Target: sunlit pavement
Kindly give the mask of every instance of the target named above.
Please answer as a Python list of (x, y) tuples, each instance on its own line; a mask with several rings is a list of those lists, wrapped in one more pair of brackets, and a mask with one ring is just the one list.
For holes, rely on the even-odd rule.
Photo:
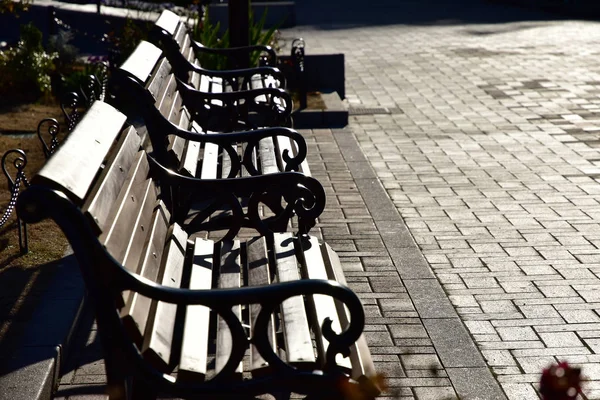
[[(307, 53), (344, 53), (346, 58), (346, 93), (351, 110), (358, 110), (345, 132), (334, 132), (333, 137), (352, 136), (365, 157), (364, 171), (371, 167), (404, 222), (493, 376), (509, 399), (536, 399), (540, 371), (549, 364), (563, 359), (580, 366), (588, 380), (583, 389), (587, 398), (600, 398), (600, 288), (600, 184), (595, 178), (600, 175), (600, 22), (560, 19), (558, 15), (537, 13), (494, 2), (377, 2), (329, 2), (310, 21), (308, 12), (299, 10), (301, 26), (283, 32), (284, 38), (304, 37)], [(397, 287), (404, 297), (368, 299), (367, 307), (376, 317), (368, 328), (380, 334), (370, 336), (375, 348), (390, 340), (388, 361), (399, 361), (410, 378), (400, 347), (408, 346), (435, 347), (440, 365), (434, 377), (419, 371), (423, 391), (413, 379), (401, 395), (423, 398), (448, 398), (453, 387), (460, 394), (460, 381), (452, 377), (452, 358), (443, 359), (439, 352), (455, 335), (448, 329), (446, 341), (428, 323), (437, 317), (424, 315), (429, 309), (409, 287), (411, 261), (395, 264), (390, 246), (385, 240), (369, 254), (357, 245), (357, 240), (340, 228), (337, 245), (343, 256), (362, 262), (354, 276), (355, 286), (365, 292), (377, 292), (376, 273), (364, 266), (380, 251), (382, 271), (391, 266), (383, 276), (403, 278)], [(425, 325), (413, 324), (413, 334), (389, 328), (418, 315)], [(372, 195), (357, 183), (359, 196), (345, 199), (362, 205)], [(367, 221), (378, 209), (368, 207)], [(350, 170), (355, 159), (345, 157)], [(334, 233), (325, 238), (336, 244)], [(355, 168), (354, 181), (361, 169)]]

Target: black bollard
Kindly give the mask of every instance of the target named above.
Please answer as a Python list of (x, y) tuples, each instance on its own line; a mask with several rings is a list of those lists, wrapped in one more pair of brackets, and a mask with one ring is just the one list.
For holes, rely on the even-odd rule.
[(293, 63), (295, 71), (298, 87), (300, 99), (300, 108), (304, 110), (307, 106), (307, 87), (305, 69), (305, 41), (301, 38), (296, 38), (292, 43), (291, 56)]

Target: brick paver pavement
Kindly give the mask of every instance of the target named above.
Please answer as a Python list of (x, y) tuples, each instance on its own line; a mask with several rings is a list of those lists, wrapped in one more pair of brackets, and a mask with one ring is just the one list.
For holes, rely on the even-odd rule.
[[(586, 398), (600, 398), (600, 240), (599, 167), (600, 111), (600, 23), (566, 20), (500, 5), (476, 1), (440, 2), (375, 1), (354, 8), (353, 3), (331, 1), (316, 26), (306, 25), (285, 32), (286, 37), (302, 36), (307, 41), (307, 53), (341, 52), (346, 54), (347, 99), (351, 106), (372, 109), (372, 114), (351, 117), (350, 129), (469, 332), (509, 399), (539, 398), (536, 391), (540, 370), (554, 360), (567, 360), (584, 368)], [(366, 9), (365, 23), (357, 16)]]

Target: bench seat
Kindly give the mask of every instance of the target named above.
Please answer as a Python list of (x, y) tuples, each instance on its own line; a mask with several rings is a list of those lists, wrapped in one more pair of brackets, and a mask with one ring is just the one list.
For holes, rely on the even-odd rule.
[[(166, 394), (192, 400), (204, 396), (252, 396), (267, 393), (277, 395), (292, 392), (336, 398), (356, 398), (357, 393), (373, 399), (380, 391), (371, 378), (376, 373), (363, 335), (364, 313), (358, 297), (346, 287), (339, 259), (329, 246), (308, 234), (271, 233), (245, 240), (227, 237), (214, 241), (207, 232), (186, 232), (173, 215), (180, 212), (172, 198), (179, 184), (186, 192), (192, 188), (191, 178), (176, 176), (159, 168), (141, 147), (141, 139), (134, 129), (124, 124), (126, 117), (106, 103), (96, 102), (71, 134), (32, 181), (32, 185), (20, 196), (17, 207), (20, 216), (27, 222), (36, 222), (44, 218), (53, 218), (67, 236), (77, 259), (96, 314), (99, 334), (103, 346), (110, 399), (144, 399)], [(216, 182), (193, 180), (206, 197), (220, 195), (218, 183), (244, 182), (243, 178)], [(302, 174), (289, 172), (282, 174), (286, 182)]]

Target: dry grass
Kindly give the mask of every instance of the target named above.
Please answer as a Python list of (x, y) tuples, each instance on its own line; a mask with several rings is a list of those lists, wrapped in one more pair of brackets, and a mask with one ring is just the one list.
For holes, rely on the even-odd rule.
[[(307, 105), (306, 109), (311, 110), (324, 110), (327, 108), (325, 103), (323, 100), (320, 92), (307, 92)], [(300, 109), (300, 96), (299, 92), (292, 92), (292, 97), (294, 104), (293, 109), (296, 110)]]
[[(32, 289), (41, 289), (45, 284), (38, 279), (42, 275), (47, 276), (52, 274), (41, 274), (52, 267), (52, 262), (61, 258), (66, 250), (67, 242), (59, 228), (51, 220), (28, 226), (29, 242), (29, 253), (24, 255), (20, 253), (16, 217), (14, 213), (5, 226), (0, 229), (0, 349), (9, 335), (14, 336), (19, 334), (13, 328), (21, 325), (14, 322), (26, 322), (38, 296), (31, 296)], [(35, 132), (40, 120), (47, 117), (53, 117), (61, 121), (61, 112), (58, 105), (24, 105), (8, 109), (0, 110), (0, 156), (10, 149), (20, 149), (24, 151), (28, 161), (25, 171), (28, 178), (32, 177), (46, 161), (38, 138), (34, 135), (26, 135), (14, 136), (1, 133), (14, 132)], [(3, 214), (9, 202), (10, 196), (3, 174), (0, 180), (0, 213)]]

